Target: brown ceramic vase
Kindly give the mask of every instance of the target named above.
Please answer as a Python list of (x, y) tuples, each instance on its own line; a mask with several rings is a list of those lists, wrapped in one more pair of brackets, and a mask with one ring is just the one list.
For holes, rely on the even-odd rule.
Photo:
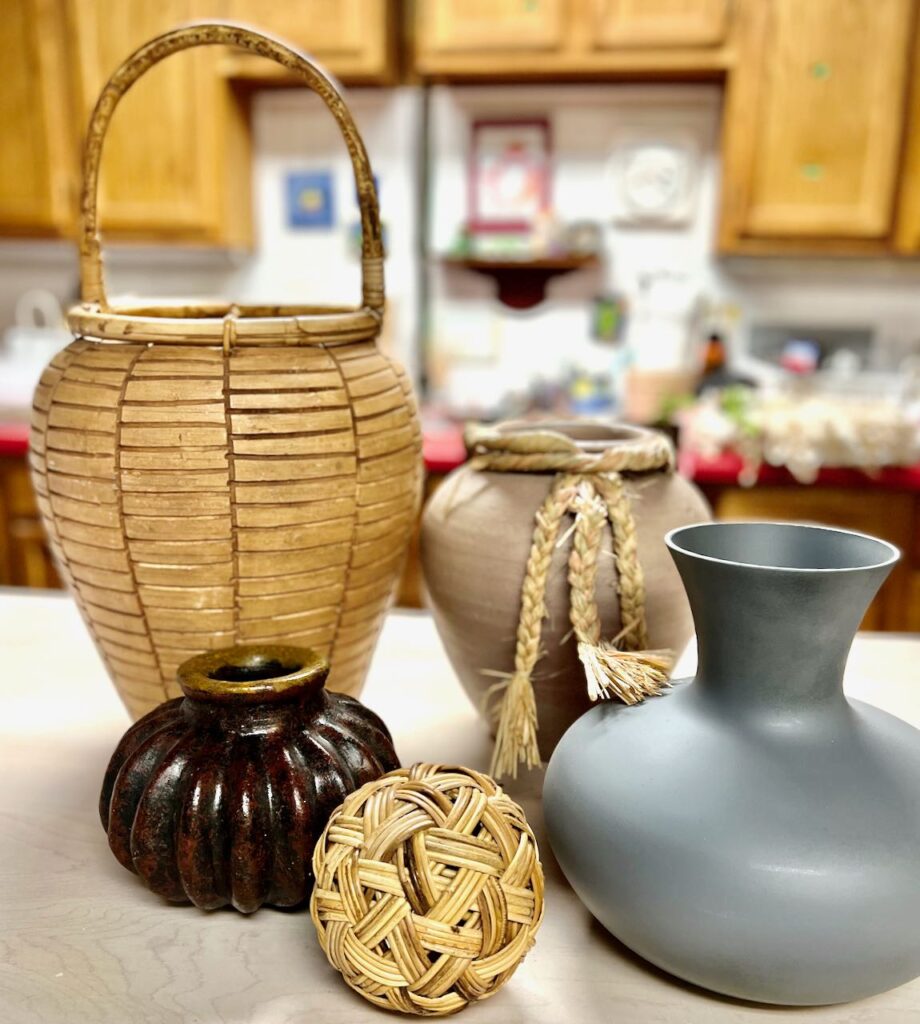
[(389, 733), (380, 718), (352, 697), (323, 689), (329, 665), (312, 650), (289, 646), (253, 644), (209, 652), (188, 660), (179, 668), (178, 679), (185, 696), (160, 705), (128, 730), (111, 758), (102, 789), (99, 809), (112, 851), (125, 867), (141, 876), (148, 888), (174, 902), (190, 901), (204, 910), (230, 904), (247, 914), (262, 905), (293, 906), (303, 902), (312, 887), (311, 853), (332, 811), (351, 791), (399, 766)]
[[(482, 709), (497, 672), (510, 673), (513, 666), (522, 584), (533, 535), (535, 514), (551, 488), (554, 472), (502, 472), (475, 469), (468, 463), (451, 473), (430, 499), (424, 512), (421, 533), (422, 568), (436, 626), (451, 662), (470, 698)], [(711, 518), (709, 508), (695, 486), (675, 472), (622, 473), (636, 526), (639, 562), (644, 573), (649, 646), (680, 652), (693, 633), (688, 602), (662, 537), (671, 529)], [(542, 654), (533, 677), (538, 715), (540, 755), (545, 761), (569, 725), (591, 706), (569, 617), (570, 591), (566, 573), (573, 538), (565, 536), (570, 518), (562, 526), (563, 540), (553, 556), (546, 591), (548, 614), (542, 629)], [(627, 444), (635, 446), (656, 436), (649, 430), (601, 421), (508, 423), (499, 426), (500, 432), (554, 431), (571, 439), (580, 451), (599, 452), (608, 447)], [(603, 637), (613, 638), (621, 629), (610, 524), (606, 525), (599, 559), (596, 591)]]

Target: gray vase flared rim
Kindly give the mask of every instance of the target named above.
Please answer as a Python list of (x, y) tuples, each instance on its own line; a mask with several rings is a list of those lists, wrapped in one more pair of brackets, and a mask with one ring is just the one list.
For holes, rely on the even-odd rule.
[[(895, 545), (865, 533), (836, 527), (780, 521), (745, 521), (702, 522), (678, 527), (666, 533), (664, 541), (671, 552), (715, 564), (772, 572), (815, 573), (848, 573), (890, 567), (900, 559), (901, 551)], [(761, 542), (766, 531), (776, 534), (776, 542), (784, 532), (788, 541), (793, 533), (797, 541), (815, 540), (827, 546), (827, 540), (838, 543), (840, 552), (849, 551), (851, 559), (858, 548), (877, 553), (874, 558), (865, 557), (839, 565), (804, 565), (773, 563), (747, 560), (740, 557), (725, 557), (687, 546), (692, 535), (702, 538), (711, 533), (736, 534), (748, 532), (752, 540), (758, 532)]]

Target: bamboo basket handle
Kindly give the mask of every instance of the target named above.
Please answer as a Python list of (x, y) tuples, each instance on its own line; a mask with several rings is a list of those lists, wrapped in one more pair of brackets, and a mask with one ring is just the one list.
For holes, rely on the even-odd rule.
[(98, 213), (98, 181), (103, 142), (113, 113), (123, 95), (150, 68), (173, 53), (198, 46), (222, 44), (241, 48), (270, 59), (297, 73), (322, 100), (338, 124), (350, 156), (357, 189), (362, 229), (362, 301), (364, 306), (381, 314), (384, 305), (383, 251), (377, 194), (369, 161), (363, 142), (344, 100), (330, 78), (304, 55), (276, 39), (239, 25), (203, 22), (176, 28), (153, 39), (136, 50), (112, 74), (99, 96), (89, 122), (83, 157), (83, 185), (81, 197), (80, 267), (82, 302), (98, 305), (103, 311), (109, 310), (105, 286)]

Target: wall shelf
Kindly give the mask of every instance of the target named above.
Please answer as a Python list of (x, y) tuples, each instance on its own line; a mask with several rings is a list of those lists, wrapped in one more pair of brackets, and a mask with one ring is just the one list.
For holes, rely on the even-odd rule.
[(551, 278), (582, 269), (594, 268), (600, 265), (600, 259), (594, 254), (571, 254), (566, 255), (521, 259), (512, 258), (447, 256), (441, 258), (442, 265), (468, 270), (493, 278), (496, 283), (498, 300), (507, 306), (516, 309), (526, 309), (534, 307), (544, 300), (547, 283)]

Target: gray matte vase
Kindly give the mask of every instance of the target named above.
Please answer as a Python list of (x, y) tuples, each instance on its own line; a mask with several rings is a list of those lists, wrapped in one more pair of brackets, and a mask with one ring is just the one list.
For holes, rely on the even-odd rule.
[(842, 677), (850, 646), (866, 608), (899, 556), (895, 547), (864, 535), (829, 528), (767, 523), (713, 523), (674, 529), (666, 539), (689, 596), (698, 638), (699, 666), (695, 679), (682, 681), (663, 696), (633, 707), (607, 702), (588, 711), (564, 734), (546, 771), (544, 802), (549, 837), (562, 869), (583, 902), (605, 927), (636, 952), (665, 970), (707, 988), (755, 1001), (801, 1005), (843, 1002), (883, 991), (920, 975), (920, 732), (891, 715), (843, 696)]

